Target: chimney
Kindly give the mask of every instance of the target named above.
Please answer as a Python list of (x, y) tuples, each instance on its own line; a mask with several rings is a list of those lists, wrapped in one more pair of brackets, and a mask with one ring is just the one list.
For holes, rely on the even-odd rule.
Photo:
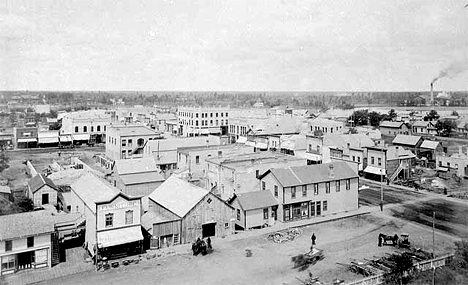
[(330, 178), (334, 178), (334, 168), (333, 164), (330, 164), (329, 167), (329, 176)]
[(433, 88), (433, 82), (431, 82), (430, 87), (430, 94), (431, 98), (430, 99), (430, 105), (433, 106), (434, 104)]

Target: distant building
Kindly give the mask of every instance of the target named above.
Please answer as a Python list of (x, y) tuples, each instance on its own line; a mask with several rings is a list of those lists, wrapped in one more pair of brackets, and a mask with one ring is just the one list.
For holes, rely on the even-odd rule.
[(282, 168), (273, 168), (264, 173), (260, 178), (261, 183), (260, 190), (269, 191), (276, 200), (279, 206), (276, 213), (272, 214), (281, 222), (286, 222), (323, 216), (358, 209), (358, 192), (359, 176), (344, 161), (324, 164)]
[(135, 157), (143, 157), (143, 149), (148, 141), (161, 139), (162, 137), (160, 133), (145, 126), (139, 125), (112, 125), (108, 127), (106, 134), (106, 156), (112, 160), (127, 159)]
[(141, 217), (142, 213), (141, 196), (132, 197), (125, 194), (102, 180), (91, 174), (87, 174), (82, 176), (71, 185), (71, 198), (70, 205), (72, 213), (78, 212), (85, 216), (86, 222), (85, 244), (88, 251), (92, 256), (98, 255), (110, 259), (141, 253), (143, 246), (143, 237), (141, 229)]
[(258, 228), (266, 225), (273, 226), (277, 218), (276, 216), (278, 205), (278, 203), (270, 191), (255, 191), (237, 195), (236, 194), (230, 203), (234, 208), (236, 216), (236, 227), (247, 230), (247, 229)]
[(379, 147), (367, 147), (367, 165), (364, 171), (365, 178), (373, 179), (379, 181), (384, 180), (391, 182), (398, 178), (403, 180), (411, 177), (414, 166), (416, 155), (400, 146)]
[(34, 206), (39, 208), (45, 205), (50, 205), (57, 206), (58, 202), (58, 189), (56, 185), (50, 179), (46, 177), (42, 174), (38, 174), (32, 178), (28, 183), (28, 197), (32, 199), (34, 203)]
[(2, 148), (6, 148), (12, 146), (13, 146), (14, 136), (13, 134), (9, 133), (0, 133), (0, 149)]
[(200, 136), (215, 135), (227, 135), (230, 116), (229, 117), (230, 107), (185, 107), (179, 106), (177, 114), (179, 129), (177, 133), (181, 136), (186, 137)]
[(441, 142), (436, 141), (424, 140), (420, 146), (419, 148), (419, 152), (418, 153), (420, 157), (425, 157), (429, 162), (433, 162), (436, 161), (436, 156), (444, 153), (444, 149), (441, 143)]
[(35, 106), (34, 104), (34, 109), (35, 113), (40, 114), (49, 114), (50, 112), (50, 105), (46, 104), (36, 104)]
[(235, 194), (257, 191), (259, 183), (258, 178), (266, 171), (271, 168), (306, 165), (307, 160), (288, 155), (264, 152), (259, 153), (245, 154), (226, 157), (207, 159), (207, 177), (208, 179), (207, 188), (217, 195), (219, 195), (223, 200), (227, 200)]
[(52, 239), (54, 231), (54, 223), (49, 219), (45, 218), (41, 211), (40, 211), (0, 216), (0, 276), (14, 273), (20, 270), (33, 268), (52, 267), (52, 254), (53, 248)]
[(38, 134), (38, 146), (41, 147), (49, 147), (58, 146), (59, 142), (59, 131), (39, 131)]
[(38, 132), (37, 127), (17, 127), (15, 128), (14, 129), (14, 144), (16, 148), (34, 148), (37, 146), (38, 136)]
[(327, 119), (320, 118), (316, 118), (309, 122), (309, 129), (311, 133), (317, 132), (321, 132), (323, 134), (343, 134), (345, 131), (345, 124), (344, 122)]
[(178, 155), (178, 148), (196, 147), (200, 147), (219, 146), (221, 143), (220, 137), (216, 136), (204, 136), (202, 137), (175, 138), (156, 140), (150, 141), (145, 145), (143, 153), (144, 156), (153, 156), (155, 160), (157, 166), (163, 171), (169, 171), (177, 169)]
[(419, 151), (419, 148), (423, 142), (423, 138), (421, 136), (405, 135), (399, 134), (393, 139), (392, 144), (395, 146), (400, 146), (411, 151), (415, 154), (418, 155)]
[(437, 135), (437, 130), (435, 127), (435, 123), (428, 121), (415, 121), (412, 126), (412, 133), (415, 135), (426, 135), (428, 134), (433, 135)]
[(151, 237), (151, 246), (156, 248), (194, 242), (197, 238), (216, 237), (223, 237), (234, 233), (234, 209), (229, 205), (216, 196), (204, 189), (189, 183), (174, 176), (171, 176), (156, 190), (149, 197), (149, 210), (143, 217), (143, 225)]
[(438, 170), (446, 171), (451, 170), (456, 170), (457, 176), (462, 177), (468, 177), (468, 147), (465, 153), (463, 151), (463, 147), (459, 145), (459, 152), (448, 156), (444, 153), (440, 153), (436, 154), (436, 166)]
[(64, 113), (58, 114), (58, 119), (62, 121), (62, 126), (60, 130), (60, 135), (71, 135), (75, 144), (88, 143), (91, 139), (97, 143), (105, 142), (106, 140), (105, 135), (107, 127), (111, 124), (111, 116), (106, 110), (90, 110), (88, 111), (83, 111)]
[(379, 128), (380, 130), (382, 135), (387, 136), (395, 136), (398, 134), (403, 134), (408, 135), (410, 131), (410, 130), (407, 125), (403, 122), (402, 122), (383, 121), (382, 123), (381, 121)]
[(160, 174), (153, 157), (145, 157), (143, 158), (128, 159), (120, 160), (116, 160), (113, 169), (113, 180), (114, 186), (121, 190), (124, 193), (131, 196), (143, 196), (142, 199), (143, 209), (147, 210), (148, 202), (148, 195), (161, 185), (165, 181), (164, 176)]

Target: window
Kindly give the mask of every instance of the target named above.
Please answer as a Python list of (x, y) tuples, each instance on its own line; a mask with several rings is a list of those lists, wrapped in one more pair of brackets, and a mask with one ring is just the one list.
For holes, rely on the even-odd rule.
[(210, 113), (210, 117), (213, 117), (213, 113)]
[(108, 227), (112, 227), (113, 225), (113, 214), (111, 213), (107, 214), (105, 216), (105, 226)]
[(304, 185), (302, 187), (302, 196), (305, 197), (307, 196), (307, 187), (308, 186)]
[(218, 117), (218, 113), (217, 112), (215, 116)]
[(94, 132), (94, 126), (91, 126), (91, 132)]
[(195, 161), (197, 165), (199, 164), (199, 160), (200, 160), (198, 155), (197, 157), (196, 155)]
[(318, 183), (314, 184), (314, 195), (318, 195), (319, 193)]
[(79, 131), (79, 129), (77, 125), (75, 128), (75, 133), (78, 133)]
[(121, 152), (122, 154), (121, 158), (124, 159), (126, 156), (126, 151), (124, 150)]
[(5, 243), (5, 250), (6, 252), (11, 251), (12, 251), (12, 240), (6, 240)]
[(357, 159), (358, 163), (362, 162), (361, 161), (361, 157), (358, 156)]
[(347, 179), (346, 182), (346, 190), (350, 190), (350, 179)]
[(262, 191), (266, 190), (266, 185), (265, 181), (262, 181)]
[(330, 182), (326, 182), (325, 185), (326, 189), (326, 193), (330, 193)]
[(259, 170), (256, 170), (256, 177), (257, 179), (260, 175), (259, 174)]
[(133, 224), (133, 211), (131, 210), (129, 210), (125, 212), (125, 223), (126, 225)]
[(354, 157), (353, 155), (353, 161), (357, 160), (356, 159), (355, 155)]
[(122, 146), (126, 146), (126, 140), (124, 140), (126, 139), (122, 140)]
[(294, 186), (292, 187), (291, 188), (291, 199), (295, 199), (296, 197), (296, 187)]
[(106, 126), (104, 126), (104, 131), (106, 131)]
[(1, 269), (4, 270), (12, 270), (16, 268), (15, 261), (15, 256), (11, 255), (11, 256), (2, 257), (1, 260)]
[(372, 155), (371, 160), (371, 164), (374, 164), (375, 163), (374, 158)]
[(241, 219), (240, 209), (237, 209), (237, 220), (240, 221)]
[(34, 237), (27, 237), (27, 247), (30, 248), (30, 247), (34, 247)]
[(317, 145), (316, 148), (317, 153), (320, 153), (320, 146)]
[(264, 208), (263, 211), (263, 217), (266, 221), (268, 218), (268, 208)]
[(328, 209), (327, 201), (323, 201), (323, 211), (327, 211)]
[(338, 181), (340, 180), (336, 181), (336, 192), (340, 192), (340, 181)]
[(229, 223), (225, 223), (225, 229), (228, 229), (229, 227)]
[(84, 126), (83, 128), (83, 132), (87, 132), (87, 126)]
[(101, 126), (99, 124), (97, 127), (97, 132), (100, 132), (101, 130)]
[(278, 195), (278, 186), (276, 185), (274, 185), (274, 195), (277, 199)]
[(128, 146), (131, 147), (132, 147), (132, 141), (133, 143), (132, 139), (128, 139)]
[(196, 127), (197, 126), (199, 125), (199, 121), (197, 119), (195, 122)]
[(200, 116), (198, 115), (200, 114), (196, 113), (195, 116), (197, 118)]
[(379, 157), (378, 160), (378, 165), (381, 166), (382, 164), (382, 158)]
[(225, 116), (228, 117), (228, 113), (226, 111)]

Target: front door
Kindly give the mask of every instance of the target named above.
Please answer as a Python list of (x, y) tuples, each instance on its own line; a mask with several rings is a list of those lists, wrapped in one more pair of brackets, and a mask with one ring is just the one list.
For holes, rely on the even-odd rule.
[(322, 202), (318, 201), (316, 203), (316, 215), (319, 216), (321, 215), (321, 203)]
[(311, 217), (315, 216), (316, 211), (314, 210), (316, 210), (315, 206), (315, 202), (311, 202), (310, 205), (310, 213)]
[(46, 194), (42, 194), (42, 202), (43, 206), (45, 204), (49, 204), (49, 195), (47, 192)]

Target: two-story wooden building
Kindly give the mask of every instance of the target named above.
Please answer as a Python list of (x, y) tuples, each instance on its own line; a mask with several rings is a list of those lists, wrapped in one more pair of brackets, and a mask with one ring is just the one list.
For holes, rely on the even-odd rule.
[(141, 196), (132, 197), (123, 193), (106, 182), (91, 174), (86, 174), (82, 176), (71, 185), (71, 200), (69, 204), (72, 212), (78, 212), (85, 215), (86, 225), (85, 242), (86, 248), (92, 256), (98, 255), (110, 258), (114, 258), (141, 253), (143, 244), (143, 237), (141, 229), (141, 217), (142, 213)]
[(332, 163), (294, 167), (270, 169), (259, 178), (261, 181), (260, 190), (265, 191), (270, 191), (278, 203), (278, 208), (277, 213), (273, 213), (277, 220), (283, 222), (307, 219), (319, 216), (358, 209), (358, 185), (359, 177), (357, 173), (344, 162), (334, 162)]
[(19, 270), (33, 268), (52, 267), (52, 234), (54, 231), (54, 224), (51, 219), (46, 218), (41, 211), (30, 212), (10, 215), (0, 216), (0, 276), (13, 273)]
[(410, 129), (406, 123), (402, 122), (401, 122), (384, 121), (380, 123), (379, 128), (380, 131), (382, 135), (387, 136), (393, 137), (399, 134), (404, 134), (408, 135), (410, 133)]
[(222, 237), (234, 233), (234, 208), (222, 200), (217, 196), (206, 190), (174, 176), (171, 176), (149, 196), (149, 211), (143, 215), (143, 224), (145, 229), (152, 237), (152, 247), (162, 247), (193, 242), (198, 238), (213, 237)]

